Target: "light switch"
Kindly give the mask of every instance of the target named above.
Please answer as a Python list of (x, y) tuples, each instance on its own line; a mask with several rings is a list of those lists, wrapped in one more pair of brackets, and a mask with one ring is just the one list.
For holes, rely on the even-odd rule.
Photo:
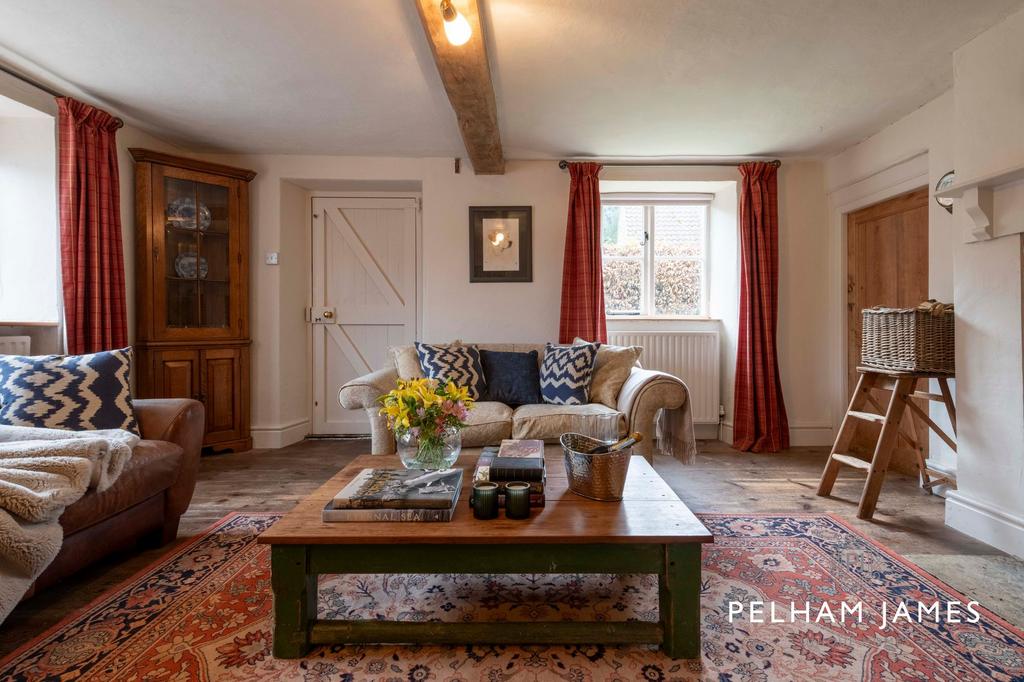
[(279, 252), (267, 252), (265, 256), (265, 263), (268, 265), (279, 265)]

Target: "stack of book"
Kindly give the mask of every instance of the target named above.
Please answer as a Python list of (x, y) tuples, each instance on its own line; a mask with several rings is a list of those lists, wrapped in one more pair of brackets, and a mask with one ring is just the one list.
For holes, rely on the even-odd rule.
[(322, 521), (327, 522), (407, 521), (414, 522), (450, 521), (455, 511), (464, 474), (461, 469), (434, 471), (405, 469), (365, 468), (331, 500), (322, 511)]
[(502, 441), (500, 447), (488, 447), (483, 449), (474, 472), (473, 483), (489, 481), (497, 484), (499, 488), (499, 505), (504, 506), (504, 486), (509, 482), (519, 481), (530, 484), (530, 507), (541, 507), (545, 506), (544, 488), (546, 480), (546, 471), (544, 457), (544, 442), (540, 440), (515, 440), (507, 439)]

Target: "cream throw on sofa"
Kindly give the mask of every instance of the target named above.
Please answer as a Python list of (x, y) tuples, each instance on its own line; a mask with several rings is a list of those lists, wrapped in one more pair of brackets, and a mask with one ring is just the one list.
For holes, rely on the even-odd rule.
[(79, 499), (91, 488), (101, 491), (111, 486), (124, 469), (140, 437), (121, 430), (78, 432), (15, 426), (0, 426), (0, 623), (11, 612), (34, 581), (57, 555), (64, 539), (59, 519), (65, 508)]

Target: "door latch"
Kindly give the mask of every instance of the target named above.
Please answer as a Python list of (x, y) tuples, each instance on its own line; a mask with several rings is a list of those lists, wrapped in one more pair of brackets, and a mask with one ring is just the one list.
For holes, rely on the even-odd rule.
[(336, 310), (332, 307), (313, 307), (311, 313), (311, 322), (314, 324), (331, 324), (335, 323)]

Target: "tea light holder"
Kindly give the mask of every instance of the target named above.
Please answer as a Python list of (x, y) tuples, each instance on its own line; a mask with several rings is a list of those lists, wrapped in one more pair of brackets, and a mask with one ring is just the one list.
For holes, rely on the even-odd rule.
[(497, 484), (489, 482), (478, 482), (474, 484), (470, 501), (473, 509), (473, 514), (475, 518), (483, 520), (495, 519), (498, 515), (498, 488)]
[(522, 482), (508, 482), (505, 487), (505, 509), (506, 517), (510, 519), (525, 519), (530, 517), (530, 487), (528, 483)]

